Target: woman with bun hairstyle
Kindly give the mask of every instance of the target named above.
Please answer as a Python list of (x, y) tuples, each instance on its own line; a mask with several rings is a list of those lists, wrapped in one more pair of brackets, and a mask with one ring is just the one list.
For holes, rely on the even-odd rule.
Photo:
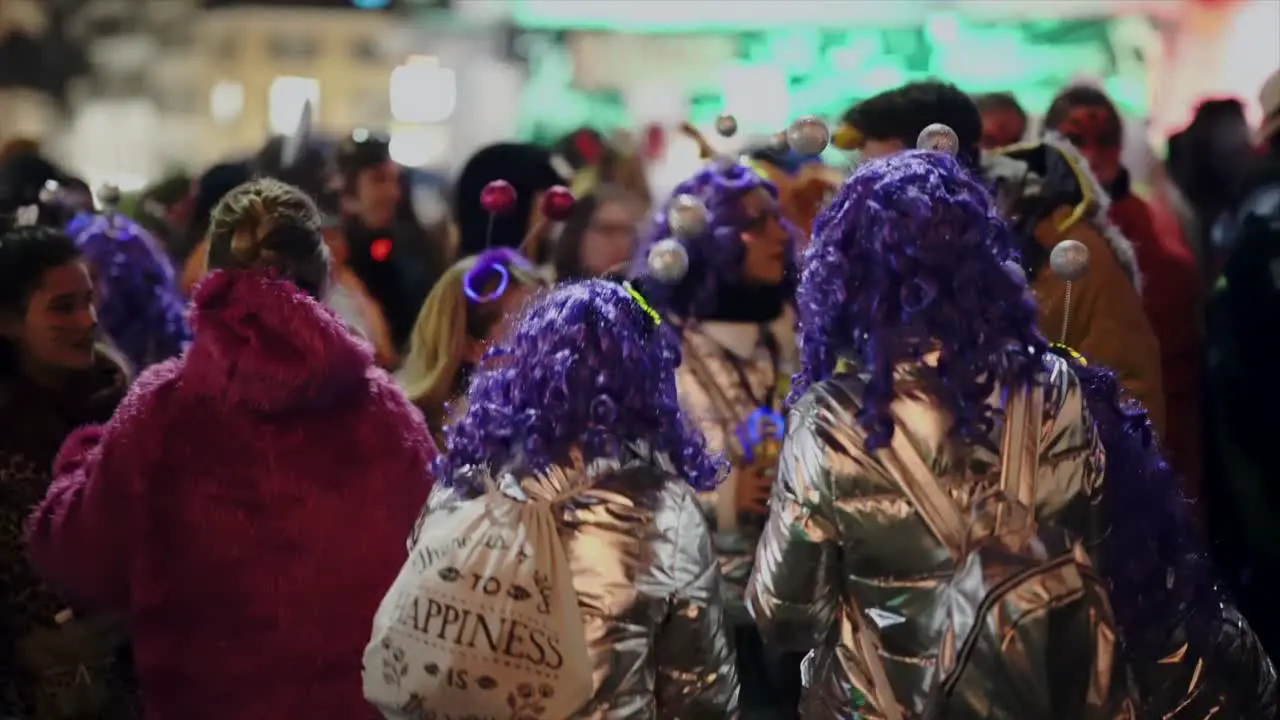
[(678, 336), (634, 289), (605, 281), (593, 280), (560, 286), (532, 301), (476, 370), (467, 397), (467, 411), (446, 430), (448, 452), (437, 462), (439, 480), (422, 523), (457, 509), (460, 500), (483, 493), (488, 478), (512, 498), (568, 498), (556, 504), (555, 513), (582, 615), (589, 654), (594, 663), (595, 697), (571, 718), (654, 720), (661, 718), (737, 718), (738, 683), (731, 646), (725, 634), (720, 580), (710, 535), (695, 493), (715, 488), (721, 470), (677, 404), (675, 373), (680, 357)]
[[(452, 266), (435, 285), (420, 312), (412, 333), (407, 355), (397, 377), (407, 396), (423, 414), (431, 430), (439, 439), (450, 414), (447, 404), (464, 395), (471, 374), (490, 344), (507, 329), (510, 317), (535, 292), (546, 285), (532, 264), (519, 252), (506, 248), (495, 248), (475, 257), (464, 258)], [(450, 406), (455, 415), (460, 408)]]
[(209, 275), (196, 289), (192, 317), (194, 343), (184, 355), (146, 370), (108, 424), (78, 430), (66, 441), (55, 463), (55, 482), (28, 523), (27, 537), (34, 566), (72, 599), (123, 613), (130, 624), (148, 714), (154, 717), (206, 720), (300, 717), (375, 718), (362, 696), (357, 674), (371, 616), (404, 560), (403, 541), (430, 489), (434, 445), (419, 414), (373, 361), (372, 350), (318, 301), (331, 274), (315, 206), (299, 189), (265, 178), (237, 187), (216, 206), (210, 222)]

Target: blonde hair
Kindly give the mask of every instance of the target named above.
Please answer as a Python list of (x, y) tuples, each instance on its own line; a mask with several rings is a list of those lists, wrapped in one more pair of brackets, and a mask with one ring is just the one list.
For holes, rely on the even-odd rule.
[(315, 204), (302, 190), (274, 179), (262, 178), (249, 181), (231, 190), (212, 211), (207, 236), (209, 270), (273, 268), (307, 292), (318, 298), (322, 296), (328, 281), (330, 266), (329, 253), (320, 231), (320, 216)]
[[(486, 303), (471, 302), (466, 296), (463, 288), (464, 276), (475, 267), (477, 257), (468, 257), (457, 262), (444, 273), (434, 287), (420, 311), (411, 334), (408, 354), (398, 374), (398, 380), (406, 395), (423, 413), (431, 430), (438, 435), (445, 424), (445, 405), (461, 390), (458, 386), (469, 341), (483, 339), (502, 318), (503, 303), (499, 300)], [(508, 264), (511, 287), (541, 286), (545, 284), (543, 279), (528, 269)]]

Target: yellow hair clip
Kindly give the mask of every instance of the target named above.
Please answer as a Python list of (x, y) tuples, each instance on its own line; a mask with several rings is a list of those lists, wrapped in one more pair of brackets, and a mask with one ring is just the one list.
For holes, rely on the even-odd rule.
[(656, 327), (662, 324), (661, 315), (654, 309), (650, 305), (640, 292), (634, 288), (630, 282), (624, 282), (623, 286), (627, 292), (640, 307), (653, 321)]
[(1081, 354), (1072, 348), (1062, 343), (1051, 343), (1050, 348), (1063, 354), (1082, 365), (1088, 365), (1086, 358)]
[(832, 144), (840, 150), (850, 151), (860, 149), (865, 142), (865, 138), (862, 132), (856, 127), (847, 123), (842, 123), (837, 126), (832, 138)]
[(746, 166), (762, 179), (768, 181), (774, 181), (766, 165), (760, 161), (745, 156), (742, 161)]

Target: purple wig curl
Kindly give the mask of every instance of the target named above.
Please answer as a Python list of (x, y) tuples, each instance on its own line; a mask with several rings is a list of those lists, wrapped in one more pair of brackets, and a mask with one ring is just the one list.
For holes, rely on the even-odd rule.
[[(645, 260), (651, 247), (663, 239), (674, 237), (667, 215), (675, 199), (686, 194), (699, 198), (707, 209), (707, 228), (703, 234), (693, 239), (680, 239), (689, 257), (689, 270), (681, 282), (670, 286), (646, 277), (644, 287), (656, 306), (678, 318), (685, 319), (716, 317), (724, 288), (741, 285), (745, 251), (741, 236), (752, 220), (743, 211), (741, 199), (749, 193), (761, 189), (777, 200), (778, 188), (749, 167), (740, 163), (717, 160), (707, 164), (693, 176), (679, 184), (668, 199), (655, 213), (638, 246), (637, 275), (645, 275)], [(796, 274), (793, 254), (789, 253), (782, 291), (789, 297), (794, 286)], [(798, 230), (780, 216), (779, 221), (791, 238), (792, 249), (796, 247), (801, 238)]]
[(75, 217), (66, 228), (94, 272), (100, 299), (100, 317), (103, 328), (109, 338), (137, 370), (182, 353), (191, 338), (186, 317), (186, 304), (176, 287), (173, 269), (167, 256), (143, 227), (119, 213), (96, 215), (86, 213)]
[(579, 449), (585, 461), (622, 457), (629, 443), (644, 442), (654, 453), (668, 457), (676, 470), (697, 490), (712, 490), (720, 477), (719, 463), (708, 454), (701, 436), (687, 421), (676, 402), (675, 370), (681, 360), (675, 330), (660, 322), (621, 285), (595, 280), (560, 285), (529, 303), (505, 339), (488, 352), (471, 380), (465, 415), (445, 429), (448, 452), (436, 460), (437, 477), (447, 484), (472, 482), (464, 467), (515, 468), (536, 472), (557, 464), (569, 464), (571, 450)]
[(1215, 628), (1223, 616), (1221, 596), (1215, 582), (1209, 557), (1195, 526), (1189, 501), (1183, 497), (1177, 476), (1160, 454), (1145, 410), (1133, 400), (1122, 401), (1115, 375), (1105, 369), (1067, 359), (1079, 380), (1106, 455), (1103, 508), (1111, 531), (1101, 547), (1104, 573), (1110, 581), (1113, 606), (1126, 650), (1135, 660), (1157, 661), (1168, 653), (1171, 628), (1185, 627), (1187, 642), (1203, 656), (1213, 651)]
[(791, 400), (798, 399), (811, 385), (832, 375), (840, 358), (851, 359), (870, 375), (859, 423), (867, 431), (870, 450), (886, 446), (895, 432), (889, 406), (893, 399), (893, 366), (938, 348), (936, 396), (956, 417), (952, 432), (963, 440), (987, 436), (993, 426), (990, 397), (997, 382), (1006, 387), (1026, 387), (1037, 381), (1048, 344), (1036, 328), (1037, 311), (1023, 278), (1005, 265), (1015, 258), (1013, 239), (986, 190), (950, 155), (928, 151), (910, 151), (862, 165), (842, 187), (833, 202), (816, 220), (813, 240), (802, 260), (803, 273), (796, 297), (800, 322), (801, 371), (794, 378)]

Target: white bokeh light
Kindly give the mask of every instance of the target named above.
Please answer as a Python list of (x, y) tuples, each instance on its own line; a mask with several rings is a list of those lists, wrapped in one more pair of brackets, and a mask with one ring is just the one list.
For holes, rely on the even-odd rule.
[(390, 103), (392, 115), (397, 121), (411, 123), (441, 123), (451, 117), (457, 107), (457, 78), (454, 69), (441, 66), (437, 57), (416, 55), (408, 58), (405, 63), (395, 68), (390, 74)]
[(218, 124), (229, 124), (238, 120), (243, 113), (245, 101), (245, 91), (242, 83), (233, 81), (220, 81), (213, 86), (210, 93), (209, 104), (210, 114)]
[(724, 103), (722, 111), (734, 115), (738, 122), (739, 128), (747, 132), (774, 132), (786, 126), (790, 111), (790, 93), (788, 81), (785, 71), (778, 67), (761, 65), (738, 65), (725, 68), (721, 75)]
[(429, 165), (442, 158), (449, 145), (449, 133), (447, 127), (442, 125), (421, 125), (394, 128), (390, 135), (388, 151), (393, 161), (407, 167), (421, 167)]
[(321, 86), (319, 80), (314, 78), (293, 76), (279, 76), (274, 79), (269, 89), (268, 104), (268, 120), (271, 133), (281, 135), (293, 133), (297, 127), (304, 108), (309, 101), (312, 109), (313, 119), (319, 108)]

